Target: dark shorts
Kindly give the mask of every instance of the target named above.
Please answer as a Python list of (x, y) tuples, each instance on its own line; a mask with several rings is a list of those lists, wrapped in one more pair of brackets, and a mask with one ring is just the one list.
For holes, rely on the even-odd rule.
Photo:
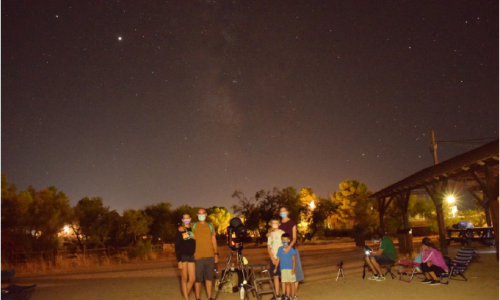
[(394, 264), (395, 262), (394, 260), (390, 259), (387, 255), (381, 254), (382, 255), (373, 256), (376, 261), (379, 265), (383, 265)]
[(207, 258), (202, 258), (195, 261), (196, 277), (196, 281), (197, 283), (201, 283), (205, 280), (209, 280), (210, 281), (214, 280), (215, 271), (214, 273), (215, 264), (214, 257), (211, 257)]
[(270, 258), (270, 266), (269, 273), (271, 277), (278, 276), (280, 276), (280, 272), (279, 267), (276, 272), (274, 271), (276, 266), (274, 265), (272, 260)]
[(194, 255), (195, 254), (191, 255), (187, 255), (183, 254), (182, 256), (181, 254), (181, 262), (195, 263), (193, 262), (195, 262)]
[(441, 275), (442, 274), (446, 272), (440, 267), (435, 265), (427, 266), (427, 263), (421, 263), (420, 267), (421, 269), (424, 273), (433, 272), (437, 275)]

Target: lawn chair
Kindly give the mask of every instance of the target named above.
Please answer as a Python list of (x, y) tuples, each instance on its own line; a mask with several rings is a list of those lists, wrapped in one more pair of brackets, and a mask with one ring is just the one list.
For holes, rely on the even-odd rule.
[(3, 288), (2, 289), (2, 294), (1, 296), (2, 300), (4, 299), (11, 300), (29, 300), (36, 286), (36, 285), (27, 286), (11, 285), (7, 286), (9, 287)]
[(399, 280), (409, 283), (412, 281), (413, 277), (423, 274), (420, 268), (420, 263), (402, 260), (401, 260), (396, 263), (401, 266), (402, 266), (402, 269), (398, 271), (399, 275)]
[[(473, 257), (471, 252), (468, 257), (465, 252), (460, 252), (455, 256), (454, 260), (452, 260), (446, 256), (443, 257), (447, 265), (448, 265), (449, 271), (440, 275), (439, 278), (442, 284), (449, 284), (451, 279), (462, 281), (467, 281), (467, 279), (463, 274), (467, 268)], [(451, 277), (454, 277), (458, 275), (464, 279), (457, 279)], [(446, 277), (447, 281), (443, 282)]]

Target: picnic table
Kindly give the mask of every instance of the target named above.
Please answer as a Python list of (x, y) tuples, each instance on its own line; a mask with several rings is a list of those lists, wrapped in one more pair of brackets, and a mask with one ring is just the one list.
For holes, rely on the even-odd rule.
[(463, 245), (471, 246), (473, 241), (478, 241), (484, 244), (493, 245), (495, 242), (493, 231), (493, 227), (473, 227), (475, 228), (461, 229), (447, 229), (447, 236), (446, 238), (448, 245), (452, 242), (451, 241), (459, 242)]

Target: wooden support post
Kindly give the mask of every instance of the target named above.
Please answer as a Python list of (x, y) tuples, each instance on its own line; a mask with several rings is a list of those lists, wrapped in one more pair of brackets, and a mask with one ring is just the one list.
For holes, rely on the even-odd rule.
[(400, 253), (404, 253), (411, 254), (413, 251), (412, 235), (410, 232), (411, 227), (409, 222), (408, 213), (408, 208), (409, 198), (412, 191), (406, 191), (395, 195), (402, 213), (404, 226), (404, 233), (398, 232), (398, 236), (399, 248)]
[(472, 172), (472, 174), (480, 186), (483, 191), (483, 196), (487, 197), (487, 201), (489, 202), (490, 210), (492, 218), (494, 230), (496, 252), (497, 262), (499, 259), (499, 205), (498, 201), (499, 193), (499, 179), (494, 176), (493, 170), (492, 166), (487, 165), (483, 167), (485, 176), (484, 181), (477, 172)]
[(490, 227), (492, 226), (491, 216), (490, 209), (490, 205), (488, 197), (483, 197), (483, 199), (482, 199), (471, 189), (469, 192), (483, 208), (485, 211), (485, 215), (487, 226)]
[(438, 229), (441, 251), (444, 255), (448, 255), (448, 247), (446, 239), (446, 230), (444, 218), (443, 206), (443, 202), (445, 195), (445, 190), (447, 186), (447, 180), (425, 187), (434, 204), (436, 208), (437, 219), (438, 225)]
[(434, 165), (438, 164), (437, 149), (437, 144), (435, 138), (434, 129), (431, 129), (431, 141), (430, 150), (433, 155)]
[(394, 197), (395, 196), (391, 196), (387, 202), (386, 204), (386, 197), (383, 197), (377, 198), (378, 203), (379, 217), (380, 228), (385, 232), (384, 215), (387, 209), (391, 203)]

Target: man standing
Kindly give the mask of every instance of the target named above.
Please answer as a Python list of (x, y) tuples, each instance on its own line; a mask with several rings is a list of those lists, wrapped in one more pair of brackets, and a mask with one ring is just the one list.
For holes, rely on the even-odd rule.
[(206, 222), (207, 214), (206, 210), (203, 208), (198, 209), (198, 222), (194, 223), (192, 229), (196, 240), (195, 263), (196, 272), (195, 293), (197, 300), (201, 299), (200, 295), (202, 282), (205, 281), (206, 291), (208, 298), (212, 300), (213, 283), (215, 263), (218, 263), (218, 257), (216, 237), (212, 224)]

